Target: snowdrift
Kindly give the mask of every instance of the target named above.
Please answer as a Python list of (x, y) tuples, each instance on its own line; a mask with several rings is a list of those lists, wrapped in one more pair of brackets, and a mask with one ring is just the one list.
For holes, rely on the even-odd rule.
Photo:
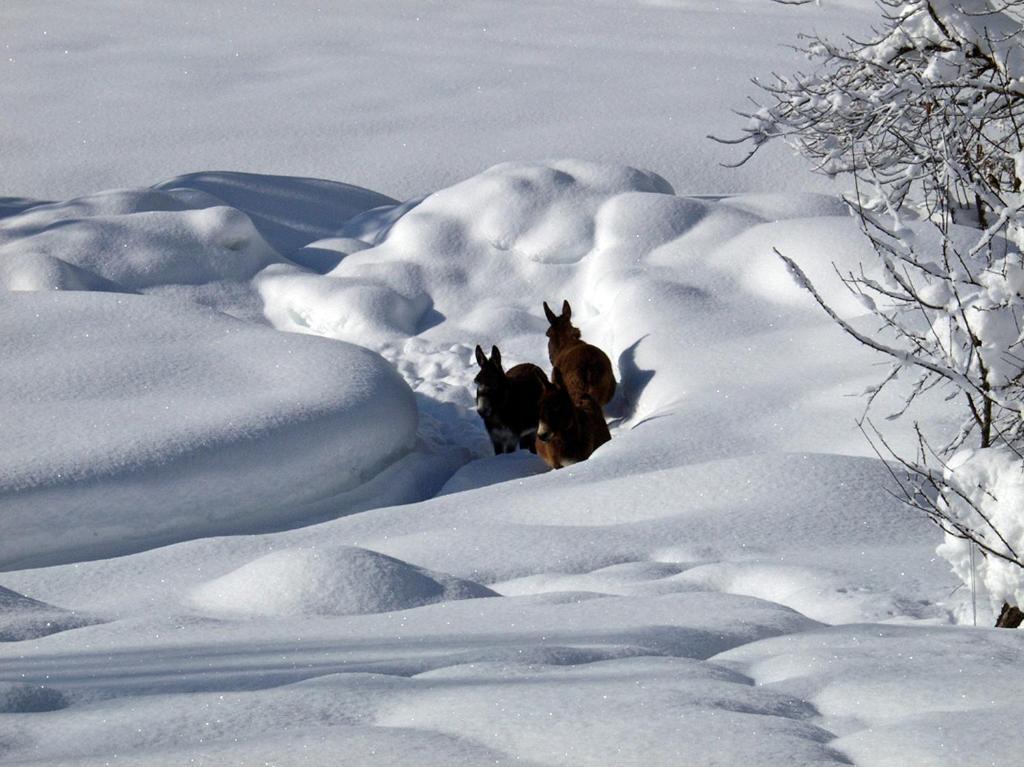
[(2, 287), (12, 290), (64, 290), (101, 289), (131, 292), (166, 284), (196, 284), (216, 281), (247, 279), (279, 256), (263, 239), (247, 216), (209, 196), (185, 190), (167, 193), (151, 190), (107, 192), (62, 203), (37, 205), (21, 214), (0, 220), (0, 263), (4, 263)]
[[(870, 253), (854, 222), (836, 200), (814, 195), (746, 195), (735, 198), (679, 197), (661, 176), (631, 168), (566, 160), (543, 163), (503, 163), (421, 200), (356, 216), (336, 232), (337, 266), (323, 275), (288, 264), (272, 264), (254, 278), (267, 319), (279, 329), (338, 338), (373, 348), (394, 363), (430, 408), (446, 402), (463, 414), (472, 408), (473, 345), (499, 345), (508, 364), (530, 361), (548, 366), (542, 301), (570, 300), (585, 339), (609, 352), (623, 386), (608, 412), (637, 421), (684, 406), (717, 429), (701, 426), (701, 452), (728, 453), (737, 441), (756, 451), (792, 437), (789, 447), (837, 448), (838, 433), (819, 429), (820, 419), (785, 416), (789, 432), (778, 428), (779, 418), (797, 407), (835, 407), (824, 398), (811, 404), (805, 387), (776, 387), (777, 379), (815, 376), (822, 390), (845, 379), (846, 360), (823, 345), (842, 344), (841, 332), (830, 333), (812, 299), (797, 287), (772, 249), (777, 246), (802, 263), (844, 315), (855, 318), (865, 311), (834, 278), (833, 265), (851, 269)], [(459, 429), (452, 413), (441, 413), (443, 437), (484, 453), (477, 422), (470, 416), (470, 429)], [(870, 360), (870, 356), (848, 343), (843, 352), (854, 360)], [(817, 358), (809, 365), (808, 347)]]
[(201, 584), (192, 591), (189, 600), (192, 605), (206, 612), (242, 616), (347, 615), (401, 610), (437, 602), (498, 595), (491, 590), (471, 582), (424, 570), (397, 559), (356, 547), (336, 547), (322, 548), (294, 548), (272, 552), (214, 580)]
[(270, 331), (211, 311), (155, 297), (61, 291), (9, 294), (0, 305), (0, 323), (7, 339), (2, 372), (5, 439), (0, 446), (0, 525), (0, 567), (106, 556), (191, 537), (288, 524), (311, 507), (366, 480), (409, 451), (415, 438), (416, 412), (411, 393), (396, 373), (376, 355), (346, 344)]

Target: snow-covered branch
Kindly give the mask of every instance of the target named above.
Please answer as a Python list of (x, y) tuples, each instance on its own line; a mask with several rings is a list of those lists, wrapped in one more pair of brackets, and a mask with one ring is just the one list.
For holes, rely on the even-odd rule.
[[(1024, 505), (1008, 487), (1024, 486), (1024, 101), (1024, 0), (876, 0), (883, 19), (871, 40), (834, 42), (818, 36), (802, 36), (799, 49), (815, 66), (810, 72), (774, 76), (760, 85), (767, 102), (749, 114), (738, 143), (750, 145), (745, 163), (767, 143), (782, 139), (806, 157), (816, 172), (848, 179), (854, 188), (846, 199), (874, 248), (877, 262), (839, 277), (881, 321), (879, 333), (862, 332), (836, 314), (795, 261), (780, 253), (790, 271), (840, 327), (863, 344), (896, 360), (896, 365), (870, 393), (869, 404), (881, 388), (897, 380), (897, 370), (912, 367), (920, 371), (896, 416), (903, 414), (920, 394), (941, 383), (963, 394), (948, 400), (966, 425), (942, 440), (945, 450), (925, 450), (913, 461), (892, 454), (907, 474), (907, 503), (926, 512), (945, 532), (949, 540), (971, 542), (985, 554), (984, 561), (1016, 568), (1019, 589), (1001, 589), (999, 598), (1020, 605), (1024, 593)], [(963, 448), (971, 434), (977, 441), (977, 451), (964, 458)], [(942, 551), (952, 556), (961, 549), (949, 542)]]

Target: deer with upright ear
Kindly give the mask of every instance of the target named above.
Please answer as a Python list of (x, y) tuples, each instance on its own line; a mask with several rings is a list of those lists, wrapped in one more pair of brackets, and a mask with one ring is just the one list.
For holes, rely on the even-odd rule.
[(548, 383), (546, 375), (538, 366), (528, 363), (516, 365), (506, 372), (502, 366), (501, 353), (497, 346), (492, 346), (491, 356), (489, 360), (480, 345), (476, 345), (475, 357), (480, 370), (475, 378), (477, 411), (484, 423), (496, 454), (515, 452), (517, 448), (524, 448), (536, 453), (535, 438), (539, 416), (538, 405), (544, 386)]
[(561, 315), (556, 315), (544, 301), (543, 308), (550, 326), (547, 331), (549, 357), (552, 365), (561, 371), (567, 390), (575, 400), (586, 394), (601, 406), (607, 405), (614, 395), (617, 385), (609, 358), (602, 350), (582, 340), (580, 330), (571, 323), (572, 310), (569, 302), (564, 300)]

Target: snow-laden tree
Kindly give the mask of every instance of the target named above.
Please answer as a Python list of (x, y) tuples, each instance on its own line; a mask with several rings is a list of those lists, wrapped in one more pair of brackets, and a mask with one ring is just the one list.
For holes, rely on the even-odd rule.
[(858, 330), (829, 307), (795, 262), (780, 253), (793, 274), (845, 331), (893, 360), (878, 386), (869, 391), (869, 405), (880, 390), (895, 380), (910, 378), (902, 414), (921, 393), (940, 386), (948, 392), (949, 406), (960, 410), (962, 426), (955, 434), (926, 437), (916, 425), (919, 448), (915, 456), (897, 455), (867, 420), (873, 441), (905, 470), (895, 473), (910, 504), (924, 511), (947, 535), (940, 551), (963, 579), (980, 578), (1001, 609), (999, 625), (1017, 625), (1024, 605), (1024, 173), (1024, 0), (876, 0), (882, 19), (868, 39), (835, 41), (803, 35), (799, 48), (813, 65), (812, 71), (758, 82), (767, 99), (749, 113), (744, 135), (733, 142), (751, 145), (744, 162), (770, 141), (780, 139), (794, 146), (819, 172), (852, 180), (847, 200), (874, 247), (878, 260), (839, 276), (881, 322), (876, 332)]

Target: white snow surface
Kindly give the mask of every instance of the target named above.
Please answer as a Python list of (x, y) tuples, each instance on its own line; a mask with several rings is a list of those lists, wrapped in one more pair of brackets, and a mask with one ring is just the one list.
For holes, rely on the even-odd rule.
[(430, 193), (503, 160), (572, 156), (658, 169), (682, 192), (721, 192), (753, 189), (824, 190), (828, 182), (805, 174), (802, 162), (783, 147), (766, 152), (759, 164), (736, 171), (720, 165), (737, 159), (732, 148), (706, 142), (707, 133), (734, 135), (738, 122), (732, 112), (757, 92), (749, 78), (802, 65), (786, 46), (807, 29), (866, 30), (872, 0), (833, 0), (794, 9), (763, 0), (477, 0), (438, 3), (369, 0), (272, 2), (182, 0), (178, 2), (91, 0), (86, 14), (77, 0), (4, 0), (0, 44), (0, 130), (8, 156), (0, 180), (0, 193), (58, 200), (107, 188), (136, 187), (188, 171), (222, 169), (340, 179), (404, 199)]
[(390, 557), (360, 548), (343, 546), (330, 548), (298, 548), (274, 551), (220, 577), (197, 586), (191, 593), (190, 602), (202, 611), (248, 616), (279, 616), (315, 614), (340, 615), (393, 611), (462, 598), (496, 596), (495, 592), (473, 583), (426, 571)]
[[(198, 219), (180, 221), (189, 267), (86, 240), (75, 265), (107, 281), (8, 293), (4, 326), (13, 328), (5, 416), (21, 426), (3, 453), (9, 479), (3, 499), (5, 618), (0, 760), (97, 765), (114, 754), (130, 763), (482, 763), (620, 764), (886, 764), (893, 750), (874, 746), (866, 728), (923, 733), (912, 757), (942, 764), (944, 741), (927, 733), (950, 724), (871, 692), (878, 666), (870, 652), (848, 666), (844, 684), (863, 684), (866, 709), (855, 715), (829, 706), (827, 669), (793, 685), (764, 684), (748, 657), (782, 658), (787, 640), (841, 653), (850, 625), (870, 635), (897, 629), (939, 656), (973, 630), (946, 625), (966, 620), (968, 599), (935, 551), (935, 532), (888, 494), (888, 475), (853, 424), (874, 359), (824, 318), (772, 253), (777, 246), (801, 262), (853, 323), (863, 310), (828, 275), (865, 257), (865, 245), (840, 204), (816, 194), (680, 197), (660, 175), (627, 167), (563, 160), (501, 164), (420, 200), (378, 204), (372, 193), (338, 184), (338, 225), (324, 207), (270, 209), (257, 190), (313, 193), (329, 182), (209, 173), (143, 190), (101, 194), (6, 217), (11, 276), (19, 280), (38, 236), (28, 223), (75, 209), (77, 225), (42, 226), (53, 239), (95, 218), (121, 217), (144, 233), (155, 201), (184, 200), (184, 211), (209, 211), (262, 255), (261, 266), (225, 273), (236, 249), (192, 250)], [(529, 452), (493, 457), (473, 405), (474, 345), (500, 344), (506, 361), (547, 363), (542, 301), (570, 300), (584, 337), (608, 350), (621, 386), (608, 411), (614, 439), (584, 463), (553, 473)], [(957, 708), (974, 722), (1006, 723), (1015, 705), (977, 697)], [(1017, 657), (1005, 649), (985, 655), (993, 678)], [(927, 425), (942, 423), (936, 402), (924, 401), (918, 414)], [(223, 244), (230, 234), (207, 225), (206, 242)], [(1017, 634), (977, 640), (1013, 648)], [(129, 267), (152, 276), (126, 287)], [(896, 662), (892, 674), (921, 673)]]
[[(935, 549), (942, 535), (890, 495), (889, 475), (855, 426), (879, 360), (835, 327), (792, 279), (772, 249), (791, 255), (852, 324), (871, 322), (833, 276), (870, 252), (851, 217), (785, 157), (731, 176), (699, 133), (727, 133), (746, 78), (784, 60), (777, 38), (812, 21), (838, 32), (867, 17), (860, 0), (787, 8), (760, 2), (353, 3), (285, 6), (116, 4), (98, 1), (83, 15), (15, 1), (6, 11), (3, 93), (16, 105), (11, 193), (65, 200), (4, 199), (0, 215), (0, 327), (4, 328), (0, 441), (0, 765), (267, 765), (923, 765), (1015, 763), (1023, 635), (970, 627), (970, 595)], [(527, 451), (495, 457), (473, 407), (474, 345), (499, 345), (507, 365), (531, 361), (548, 369), (543, 303), (568, 299), (584, 338), (609, 353), (620, 387), (606, 411), (614, 437), (587, 461), (553, 473)], [(941, 393), (914, 406), (924, 429), (943, 427)], [(901, 405), (896, 389), (877, 400), (879, 417)], [(895, 446), (912, 444), (894, 423), (878, 418)], [(90, 107), (61, 122), (51, 111), (64, 104)], [(162, 98), (136, 97), (160, 82)]]

